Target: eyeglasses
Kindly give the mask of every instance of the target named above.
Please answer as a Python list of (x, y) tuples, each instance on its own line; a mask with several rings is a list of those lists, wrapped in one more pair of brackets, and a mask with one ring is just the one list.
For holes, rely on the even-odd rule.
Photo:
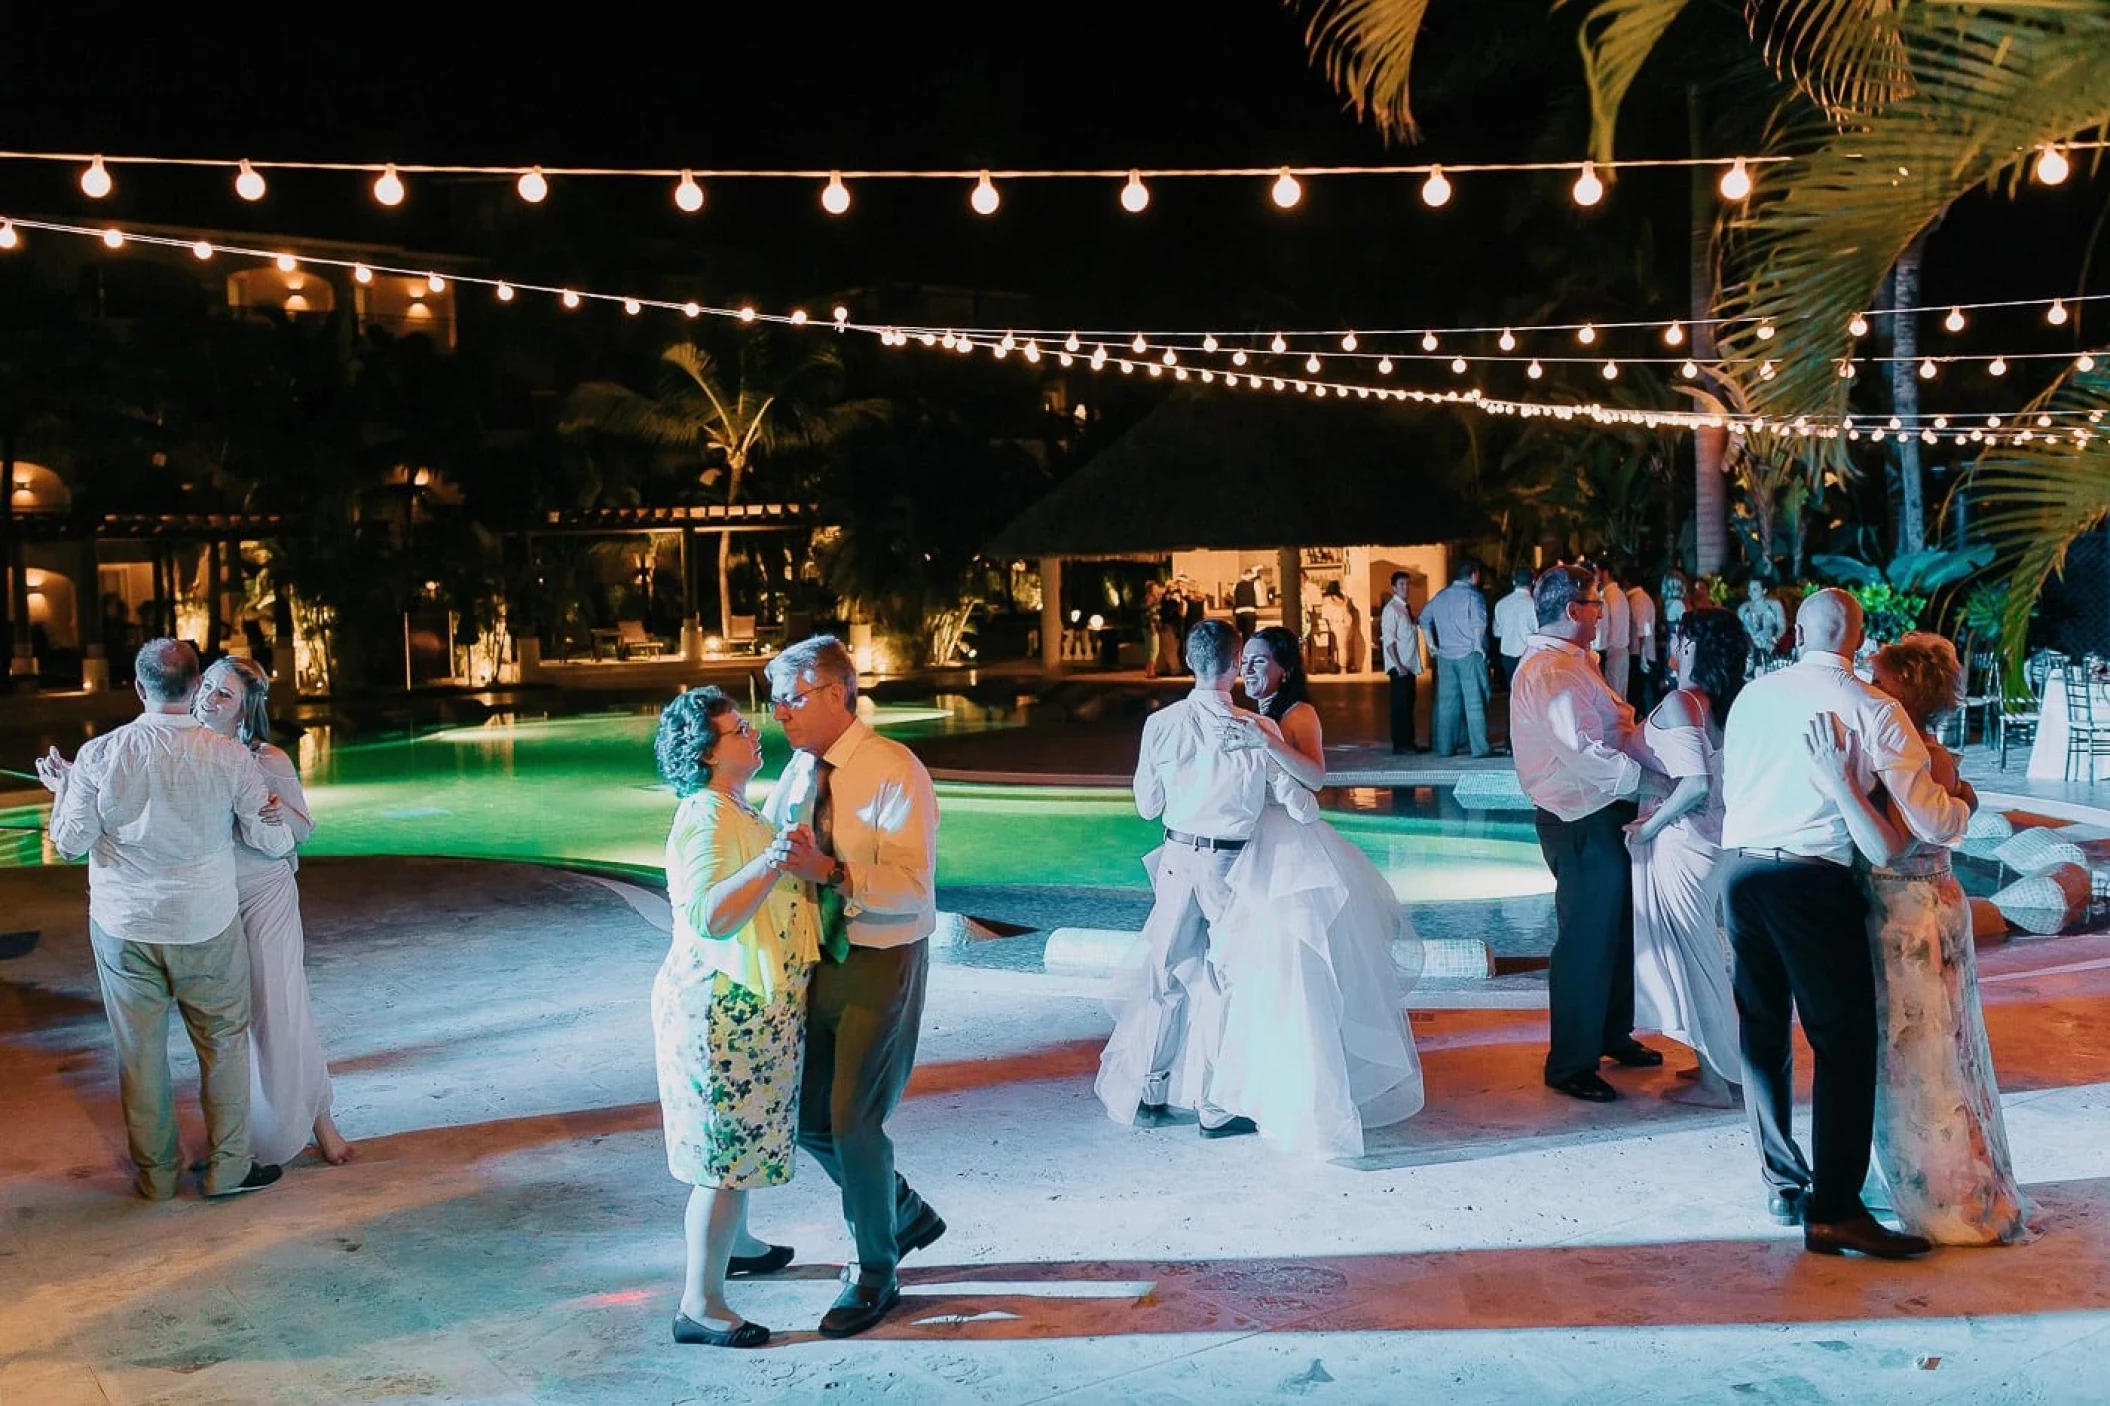
[(773, 711), (781, 711), (802, 708), (809, 697), (827, 689), (839, 686), (840, 681), (831, 681), (798, 691), (788, 696), (772, 694), (768, 703)]
[(755, 738), (758, 734), (754, 726), (750, 721), (743, 717), (733, 729), (715, 730), (718, 737), (736, 736), (750, 739)]

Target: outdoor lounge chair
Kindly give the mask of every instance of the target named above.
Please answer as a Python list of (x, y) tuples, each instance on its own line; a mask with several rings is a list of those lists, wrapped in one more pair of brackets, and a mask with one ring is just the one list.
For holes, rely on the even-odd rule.
[(656, 659), (662, 656), (665, 646), (663, 641), (647, 632), (641, 620), (619, 620), (618, 625), (618, 634), (616, 642), (616, 655), (618, 659), (631, 659), (635, 658)]

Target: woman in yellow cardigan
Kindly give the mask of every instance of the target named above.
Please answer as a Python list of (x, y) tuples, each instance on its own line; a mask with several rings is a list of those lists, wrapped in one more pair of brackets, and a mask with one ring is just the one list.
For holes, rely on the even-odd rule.
[(775, 833), (746, 802), (746, 788), (762, 761), (759, 737), (725, 692), (708, 686), (682, 694), (663, 710), (654, 743), (660, 773), (681, 799), (667, 843), (665, 864), (674, 925), (672, 947), (655, 980), (652, 1002), (659, 1086), (671, 1173), (693, 1187), (685, 1215), (686, 1276), (673, 1331), (675, 1342), (746, 1348), (767, 1343), (770, 1330), (735, 1313), (724, 1298), (727, 1275), (772, 1273), (791, 1263), (793, 1250), (759, 1241), (746, 1228), (747, 1191), (791, 1180), (808, 979), (818, 956), (819, 914), (811, 887), (771, 866), (767, 855)]

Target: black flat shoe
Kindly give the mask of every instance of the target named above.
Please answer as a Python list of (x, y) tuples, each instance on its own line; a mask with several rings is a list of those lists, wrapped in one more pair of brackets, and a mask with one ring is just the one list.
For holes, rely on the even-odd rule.
[(672, 1323), (673, 1340), (679, 1344), (745, 1349), (759, 1347), (770, 1341), (771, 1333), (767, 1327), (751, 1321), (744, 1321), (735, 1327), (723, 1330), (711, 1328), (677, 1312)]
[(1580, 1100), (1597, 1103), (1610, 1103), (1619, 1097), (1616, 1090), (1595, 1073), (1586, 1071), (1560, 1081), (1547, 1080), (1547, 1086), (1555, 1091)]
[(1768, 1214), (1775, 1224), (1786, 1226), (1803, 1224), (1806, 1193), (1795, 1190), (1770, 1192), (1768, 1200)]
[(1205, 1139), (1218, 1139), (1258, 1133), (1257, 1124), (1250, 1118), (1242, 1116), (1234, 1116), (1222, 1124), (1212, 1127), (1205, 1125), (1200, 1126), (1200, 1136)]
[(1864, 1211), (1861, 1215), (1837, 1223), (1804, 1222), (1805, 1251), (1819, 1254), (1840, 1255), (1850, 1251), (1875, 1258), (1902, 1259), (1924, 1255), (1932, 1249), (1931, 1242), (1919, 1236), (1891, 1231)]
[(727, 1271), (728, 1277), (766, 1275), (780, 1271), (792, 1262), (795, 1254), (793, 1247), (772, 1244), (764, 1254), (755, 1256), (733, 1256), (729, 1258)]
[(909, 1226), (897, 1234), (897, 1257), (926, 1248), (944, 1235), (948, 1226), (926, 1201)]
[(1176, 1121), (1168, 1105), (1163, 1103), (1139, 1103), (1133, 1126), (1144, 1127), (1159, 1127), (1168, 1126)]
[(1664, 1062), (1663, 1054), (1636, 1041), (1630, 1041), (1615, 1048), (1605, 1051), (1603, 1056), (1624, 1067), (1637, 1068), (1660, 1067)]
[(901, 1300), (899, 1281), (891, 1278), (878, 1286), (855, 1281), (845, 1286), (818, 1325), (820, 1335), (831, 1338), (845, 1338), (859, 1334), (878, 1324)]
[(277, 1165), (265, 1165), (252, 1162), (251, 1168), (242, 1181), (231, 1187), (217, 1192), (205, 1192), (206, 1199), (224, 1199), (266, 1188), (278, 1182), (282, 1176), (282, 1168)]

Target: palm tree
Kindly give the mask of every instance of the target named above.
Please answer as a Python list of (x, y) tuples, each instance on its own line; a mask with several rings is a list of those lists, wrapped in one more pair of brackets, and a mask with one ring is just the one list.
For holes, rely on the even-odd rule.
[[(736, 504), (753, 475), (768, 457), (796, 447), (815, 447), (834, 440), (852, 423), (879, 413), (882, 402), (831, 403), (840, 395), (842, 364), (832, 349), (760, 333), (743, 338), (731, 377), (709, 351), (684, 341), (661, 352), (662, 388), (657, 396), (647, 396), (615, 382), (582, 383), (569, 397), (559, 427), (563, 433), (599, 432), (657, 447), (693, 453), (702, 460), (699, 483), (721, 488), (723, 503)], [(717, 576), (721, 634), (731, 634), (729, 576), (730, 530), (719, 532)]]

